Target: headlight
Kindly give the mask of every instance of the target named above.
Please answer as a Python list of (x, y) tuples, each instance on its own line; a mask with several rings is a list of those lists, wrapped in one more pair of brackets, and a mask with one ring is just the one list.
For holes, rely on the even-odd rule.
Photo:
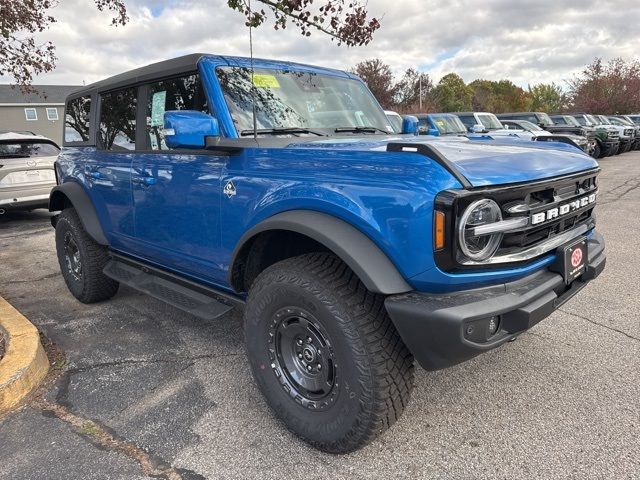
[(488, 259), (495, 253), (499, 246), (503, 236), (503, 232), (477, 233), (475, 228), (502, 221), (502, 214), (499, 206), (493, 200), (485, 199), (476, 201), (469, 205), (460, 219), (458, 230), (458, 235), (459, 245), (463, 254), (471, 260), (480, 261)]

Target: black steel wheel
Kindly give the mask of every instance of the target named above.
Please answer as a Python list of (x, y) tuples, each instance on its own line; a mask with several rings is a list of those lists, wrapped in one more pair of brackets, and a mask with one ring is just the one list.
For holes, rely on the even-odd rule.
[(64, 256), (67, 272), (70, 275), (77, 281), (82, 280), (82, 264), (80, 256), (80, 252), (76, 242), (71, 232), (67, 231), (64, 236)]
[(408, 401), (413, 382), (413, 358), (400, 338), (384, 307), (384, 297), (368, 291), (355, 275), (341, 260), (329, 253), (313, 253), (285, 260), (271, 266), (258, 275), (250, 290), (244, 314), (245, 336), (249, 361), (256, 381), (270, 407), (292, 432), (319, 449), (334, 453), (345, 453), (360, 448), (392, 425), (401, 415)]
[(291, 305), (279, 310), (273, 315), (267, 337), (271, 366), (284, 389), (297, 401), (305, 407), (316, 410), (325, 410), (334, 402), (338, 389), (338, 367), (334, 350), (328, 334), (322, 325), (306, 310)]

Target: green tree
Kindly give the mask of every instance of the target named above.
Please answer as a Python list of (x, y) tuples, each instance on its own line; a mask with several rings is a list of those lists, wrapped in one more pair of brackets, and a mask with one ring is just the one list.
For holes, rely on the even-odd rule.
[(560, 86), (552, 82), (551, 84), (545, 84), (543, 83), (531, 86), (528, 89), (531, 100), (531, 110), (535, 111), (550, 112), (560, 112), (566, 107), (567, 101), (566, 96)]
[(495, 109), (496, 98), (495, 100), (494, 86), (495, 82), (489, 80), (477, 79), (470, 83), (469, 87), (473, 90), (472, 107), (474, 111), (482, 111), (493, 112)]
[(479, 79), (468, 84), (473, 90), (473, 108), (477, 111), (487, 111), (497, 113), (512, 112), (528, 110), (530, 102), (528, 93), (509, 80), (504, 79), (499, 81), (495, 81)]
[(466, 111), (472, 109), (473, 90), (467, 86), (461, 77), (454, 73), (449, 73), (442, 78), (434, 89), (433, 94), (433, 98), (438, 110), (443, 112)]

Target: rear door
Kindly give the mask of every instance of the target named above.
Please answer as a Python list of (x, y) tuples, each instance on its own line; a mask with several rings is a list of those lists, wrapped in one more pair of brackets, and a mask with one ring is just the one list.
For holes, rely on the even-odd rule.
[(136, 137), (137, 87), (128, 87), (100, 93), (97, 132), (96, 152), (86, 152), (82, 157), (82, 175), (111, 246), (115, 248), (125, 248), (134, 236), (131, 188), (131, 164), (135, 155)]

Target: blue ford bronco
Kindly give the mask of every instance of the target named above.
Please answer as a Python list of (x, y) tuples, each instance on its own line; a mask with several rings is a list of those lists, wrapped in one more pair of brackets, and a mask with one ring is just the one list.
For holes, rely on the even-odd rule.
[(381, 107), (359, 77), (340, 71), (284, 62), (196, 54), (154, 64), (92, 84), (69, 96), (66, 103), (64, 148), (55, 165), (57, 182), (50, 199), (58, 260), (68, 289), (82, 303), (102, 301), (114, 296), (123, 283), (208, 321), (222, 316), (236, 305), (243, 306), (246, 352), (256, 381), (270, 407), (291, 431), (318, 448), (330, 452), (349, 452), (369, 442), (400, 418), (412, 390), (414, 361), (429, 371), (455, 365), (508, 342), (552, 313), (604, 270), (604, 239), (594, 228), (598, 164), (576, 148), (551, 144), (522, 144), (417, 136), (415, 118), (406, 117), (402, 134), (395, 134)]

